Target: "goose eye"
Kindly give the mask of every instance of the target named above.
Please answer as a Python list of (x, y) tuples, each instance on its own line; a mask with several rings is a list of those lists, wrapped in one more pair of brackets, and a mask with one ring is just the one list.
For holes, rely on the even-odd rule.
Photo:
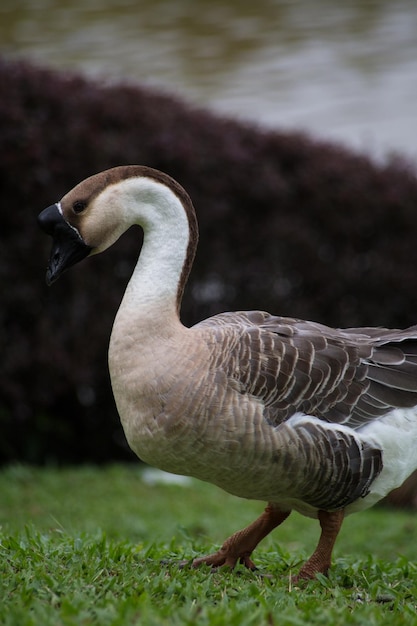
[(86, 202), (80, 200), (74, 202), (72, 208), (75, 214), (79, 214), (80, 213), (86, 208), (87, 204)]

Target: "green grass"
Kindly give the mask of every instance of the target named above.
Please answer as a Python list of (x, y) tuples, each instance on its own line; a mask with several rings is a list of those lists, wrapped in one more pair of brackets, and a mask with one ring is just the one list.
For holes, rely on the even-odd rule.
[(6, 468), (0, 474), (0, 622), (1, 626), (146, 626), (206, 624), (235, 626), (362, 625), (417, 625), (417, 522), (414, 514), (376, 509), (347, 518), (336, 546), (334, 564), (329, 576), (295, 587), (290, 585), (290, 575), (313, 550), (318, 536), (318, 523), (294, 514), (259, 547), (254, 556), (260, 571), (253, 573), (238, 567), (235, 571), (179, 568), (177, 562), (210, 552), (230, 534), (253, 520), (262, 510), (263, 504), (236, 499), (209, 485), (194, 481), (188, 486), (144, 484), (140, 465), (97, 468), (60, 469)]

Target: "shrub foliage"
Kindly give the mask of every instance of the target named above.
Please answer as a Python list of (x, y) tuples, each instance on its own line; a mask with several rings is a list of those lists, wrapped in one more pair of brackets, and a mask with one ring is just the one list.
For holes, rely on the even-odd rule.
[(404, 326), (417, 322), (417, 182), (415, 169), (398, 157), (380, 164), (337, 145), (318, 141), (301, 133), (271, 132), (196, 109), (168, 95), (128, 84), (104, 84), (26, 63), (1, 60), (0, 65), (0, 187), (1, 221), (0, 270), (3, 302), (0, 313), (0, 416), (3, 434), (0, 444), (0, 461), (22, 460), (34, 462), (104, 461), (130, 458), (113, 402), (106, 363), (107, 346), (113, 319), (140, 248), (141, 232), (134, 228), (109, 252), (74, 269), (48, 290), (43, 279), (50, 243), (37, 227), (36, 215), (87, 176), (118, 164), (142, 163), (168, 172), (188, 190), (196, 206), (200, 227), (200, 246), (183, 305), (183, 321), (188, 324), (223, 310), (260, 308), (279, 314), (308, 318), (339, 326), (366, 325)]

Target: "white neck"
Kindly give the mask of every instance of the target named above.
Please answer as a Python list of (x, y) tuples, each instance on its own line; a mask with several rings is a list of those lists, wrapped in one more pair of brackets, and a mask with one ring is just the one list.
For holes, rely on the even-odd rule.
[(186, 258), (190, 234), (188, 220), (184, 207), (178, 197), (167, 186), (149, 178), (131, 178), (123, 181), (114, 186), (114, 190), (110, 189), (111, 198), (102, 198), (110, 207), (117, 203), (124, 216), (123, 230), (134, 224), (142, 226), (144, 233), (144, 240), (138, 261), (128, 285), (119, 310), (120, 314), (132, 316), (135, 320), (149, 318), (164, 318), (177, 316), (177, 299), (179, 283)]

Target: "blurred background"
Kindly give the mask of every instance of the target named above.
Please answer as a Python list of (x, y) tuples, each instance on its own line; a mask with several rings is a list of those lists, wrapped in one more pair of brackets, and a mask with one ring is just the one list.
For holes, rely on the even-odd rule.
[[(139, 232), (128, 233), (108, 254), (99, 256), (66, 274), (50, 290), (43, 283), (50, 243), (36, 226), (36, 216), (80, 180), (102, 169), (126, 163), (141, 163), (167, 171), (188, 190), (196, 207), (201, 232), (198, 255), (183, 302), (183, 319), (188, 325), (219, 311), (256, 308), (339, 326), (379, 325), (401, 327), (417, 323), (417, 3), (413, 0), (256, 0), (120, 0), (1, 0), (0, 7), (0, 278), (2, 290), (0, 313), (0, 463), (21, 462), (48, 464), (132, 460), (114, 406), (107, 369), (107, 349), (112, 323), (141, 245)], [(416, 487), (412, 485), (406, 502), (415, 502)]]
[(174, 92), (188, 101), (234, 117), (252, 120), (264, 126), (312, 131), (316, 136), (337, 140), (380, 158), (390, 151), (397, 151), (417, 160), (417, 3), (413, 0), (262, 0), (80, 0), (2, 0), (0, 8), (0, 51), (9, 57), (23, 56), (55, 68), (80, 70), (87, 75), (112, 80), (128, 80)]

